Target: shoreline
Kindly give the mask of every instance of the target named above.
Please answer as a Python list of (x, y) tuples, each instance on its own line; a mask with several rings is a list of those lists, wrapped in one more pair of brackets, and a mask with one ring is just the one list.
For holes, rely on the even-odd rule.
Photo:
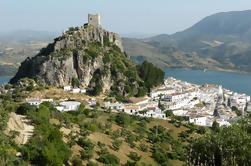
[[(251, 72), (247, 72), (235, 70), (216, 69), (212, 69), (204, 68), (208, 71), (205, 72), (220, 72), (231, 73), (243, 75), (250, 75), (251, 77)], [(164, 71), (168, 69), (177, 70), (193, 70), (202, 71), (205, 69), (197, 68), (188, 68), (184, 67), (186, 68), (182, 68), (176, 67), (178, 68), (172, 67), (166, 67), (162, 68)]]

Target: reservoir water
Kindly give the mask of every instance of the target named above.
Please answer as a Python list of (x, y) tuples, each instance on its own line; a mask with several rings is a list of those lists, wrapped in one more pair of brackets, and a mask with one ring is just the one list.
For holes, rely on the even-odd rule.
[[(183, 69), (165, 69), (166, 78), (169, 77), (173, 77), (180, 80), (190, 82), (190, 83), (201, 84), (201, 85), (206, 83), (218, 85), (222, 85), (224, 89), (225, 88), (239, 93), (246, 93), (246, 94), (251, 96), (251, 75), (235, 73), (224, 72), (216, 71), (207, 71), (205, 72), (201, 70), (193, 70), (187, 69), (189, 70)], [(0, 77), (0, 85), (4, 84), (2, 83), (7, 83), (11, 78), (12, 77)]]
[(239, 93), (245, 93), (250, 96), (251, 96), (251, 75), (235, 73), (226, 72), (214, 71), (207, 71), (205, 72), (201, 70), (179, 69), (165, 69), (166, 78), (169, 77), (173, 77), (179, 80), (190, 82), (190, 83), (201, 84), (201, 85), (206, 83), (218, 85), (222, 85), (224, 89), (225, 88)]
[(0, 77), (0, 86), (4, 83), (10, 82), (8, 81), (13, 77)]

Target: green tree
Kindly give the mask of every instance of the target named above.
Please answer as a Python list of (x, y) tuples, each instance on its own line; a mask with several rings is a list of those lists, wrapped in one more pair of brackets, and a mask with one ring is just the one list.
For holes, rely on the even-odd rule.
[(220, 130), (219, 124), (215, 121), (214, 121), (212, 125), (212, 130), (216, 132), (219, 132)]
[(167, 110), (165, 111), (166, 117), (172, 117), (174, 115), (172, 110)]
[(71, 84), (72, 84), (73, 87), (79, 87), (80, 85), (79, 80), (78, 79), (73, 77), (72, 80)]
[(113, 141), (112, 146), (113, 150), (118, 151), (119, 151), (120, 147), (122, 143), (122, 141), (117, 139)]

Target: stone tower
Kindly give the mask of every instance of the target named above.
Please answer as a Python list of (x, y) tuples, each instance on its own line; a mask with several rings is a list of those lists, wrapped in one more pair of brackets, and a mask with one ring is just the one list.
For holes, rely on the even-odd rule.
[(88, 14), (88, 24), (93, 26), (96, 27), (100, 27), (101, 26), (100, 21), (100, 15), (98, 14), (94, 15), (90, 14)]

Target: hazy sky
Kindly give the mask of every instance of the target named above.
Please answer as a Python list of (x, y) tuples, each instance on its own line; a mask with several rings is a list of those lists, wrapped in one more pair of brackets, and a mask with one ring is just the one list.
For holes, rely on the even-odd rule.
[(131, 33), (156, 34), (165, 33), (169, 34), (186, 29), (206, 16), (219, 12), (251, 9), (251, 0), (0, 0), (0, 32), (16, 30), (34, 30), (57, 31), (61, 31), (71, 26), (75, 26), (82, 25), (87, 22), (87, 13), (101, 13), (101, 23), (105, 29), (123, 34)]

